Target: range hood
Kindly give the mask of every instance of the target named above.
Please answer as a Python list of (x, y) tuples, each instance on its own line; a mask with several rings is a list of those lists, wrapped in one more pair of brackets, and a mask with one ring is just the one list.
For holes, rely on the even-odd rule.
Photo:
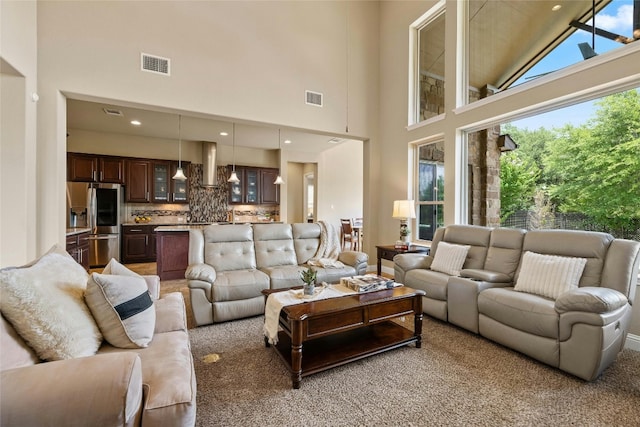
[(215, 142), (202, 141), (202, 151), (203, 173), (201, 186), (206, 187), (210, 187), (217, 186), (217, 143)]

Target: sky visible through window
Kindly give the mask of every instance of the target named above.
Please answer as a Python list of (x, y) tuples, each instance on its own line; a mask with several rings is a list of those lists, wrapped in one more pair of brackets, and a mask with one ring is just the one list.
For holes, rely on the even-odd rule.
[[(534, 76), (554, 71), (579, 62), (583, 59), (577, 44), (584, 42), (592, 44), (592, 36), (590, 32), (578, 30), (524, 75), (515, 85), (530, 80), (526, 77)], [(593, 100), (559, 110), (512, 122), (512, 124), (520, 128), (536, 129), (543, 127), (549, 129), (562, 126), (569, 123), (578, 126), (584, 124), (592, 115), (594, 107)], [(596, 27), (605, 30), (628, 37), (632, 37), (633, 0), (614, 0), (596, 16)], [(623, 44), (596, 35), (594, 50), (599, 54), (622, 47)], [(590, 19), (587, 24), (591, 25)]]

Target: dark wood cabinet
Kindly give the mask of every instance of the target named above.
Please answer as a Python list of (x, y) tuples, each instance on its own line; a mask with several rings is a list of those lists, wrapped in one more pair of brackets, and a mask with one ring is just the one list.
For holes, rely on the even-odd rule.
[(66, 249), (69, 254), (81, 265), (88, 271), (89, 269), (89, 232), (84, 232), (77, 234), (71, 235), (66, 237)]
[[(259, 204), (272, 205), (279, 204), (279, 186), (273, 183), (278, 175), (278, 169), (270, 168), (262, 168), (242, 166), (236, 166), (236, 173), (241, 182), (229, 185), (229, 204), (245, 204), (252, 205)], [(228, 165), (229, 175), (232, 168)]]
[(135, 225), (133, 226), (122, 226), (122, 244), (121, 251), (123, 263), (156, 262), (156, 237), (154, 229), (158, 226), (154, 225)]
[(67, 158), (67, 180), (77, 182), (96, 182), (124, 184), (124, 159), (119, 157), (77, 153), (68, 153)]
[[(178, 166), (178, 162), (174, 161), (153, 161), (153, 173), (151, 179), (151, 202), (156, 203), (188, 203), (188, 180), (183, 181), (171, 179), (176, 173)], [(182, 162), (183, 171), (188, 177), (190, 163), (188, 162)]]
[(184, 279), (186, 270), (188, 265), (189, 231), (161, 231), (157, 233), (157, 273), (161, 280), (165, 280)]
[(151, 199), (149, 186), (152, 174), (151, 171), (152, 165), (149, 160), (135, 159), (126, 159), (125, 197), (126, 202), (143, 203), (148, 203)]

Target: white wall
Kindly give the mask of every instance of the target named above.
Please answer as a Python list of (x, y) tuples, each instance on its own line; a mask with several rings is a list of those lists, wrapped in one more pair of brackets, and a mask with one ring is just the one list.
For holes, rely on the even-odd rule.
[(36, 255), (36, 238), (37, 234), (36, 215), (36, 122), (37, 116), (36, 103), (31, 100), (31, 95), (37, 92), (37, 72), (36, 3), (31, 1), (16, 2), (2, 1), (0, 5), (0, 255), (0, 267), (22, 264)]
[[(314, 130), (341, 136), (369, 138), (374, 142), (377, 134), (378, 52), (377, 48), (378, 2), (178, 2), (81, 2), (47, 1), (38, 3), (38, 63), (41, 103), (38, 117), (41, 202), (47, 206), (47, 213), (39, 212), (40, 250), (64, 239), (65, 121), (64, 95), (88, 99), (102, 99), (182, 110)], [(140, 52), (171, 58), (171, 77), (166, 77), (140, 71)], [(324, 93), (324, 108), (319, 108), (303, 104), (305, 88)], [(349, 17), (348, 62), (347, 68), (347, 12)], [(347, 135), (347, 109), (349, 114)]]

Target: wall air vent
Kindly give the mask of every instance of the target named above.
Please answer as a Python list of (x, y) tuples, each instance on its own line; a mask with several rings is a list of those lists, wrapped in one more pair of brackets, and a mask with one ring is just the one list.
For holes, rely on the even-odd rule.
[(151, 55), (143, 53), (141, 53), (141, 70), (151, 72), (168, 76), (170, 73), (170, 59)]
[(122, 111), (116, 109), (110, 108), (103, 108), (103, 110), (107, 115), (123, 117), (124, 115), (122, 112)]
[(320, 107), (324, 106), (323, 105), (323, 95), (324, 94), (307, 90), (305, 92), (305, 101), (307, 105), (312, 105)]

